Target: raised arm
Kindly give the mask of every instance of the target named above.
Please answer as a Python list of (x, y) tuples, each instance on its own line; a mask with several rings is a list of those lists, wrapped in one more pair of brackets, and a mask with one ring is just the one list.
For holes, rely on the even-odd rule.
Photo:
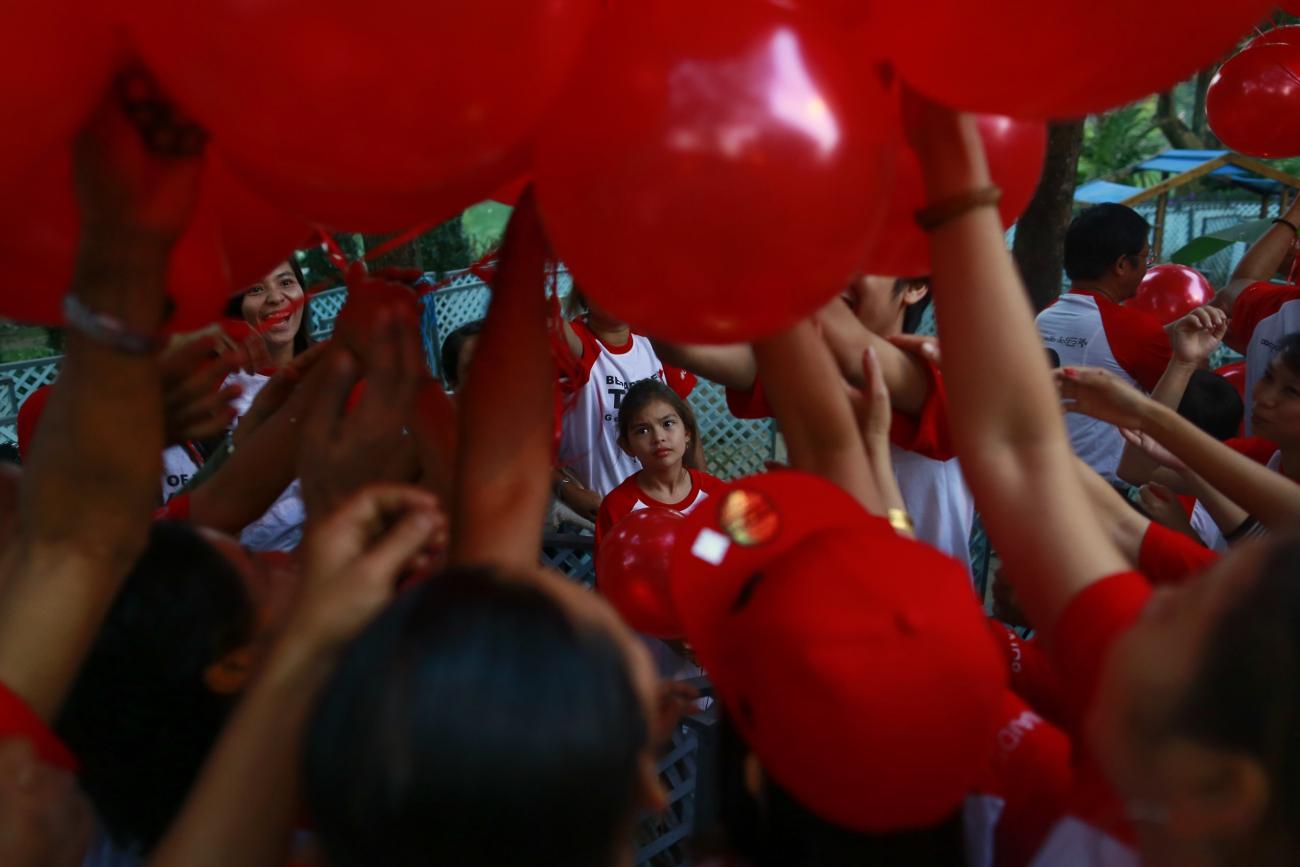
[(878, 368), (888, 391), (892, 406), (904, 414), (917, 415), (923, 410), (930, 387), (924, 366), (919, 358), (867, 329), (838, 296), (816, 314), (815, 318), (844, 378), (859, 389), (867, 389), (868, 383), (864, 378), (863, 355), (869, 349), (875, 353)]
[[(1215, 307), (1207, 305), (1193, 310), (1167, 327), (1173, 350), (1169, 364), (1151, 394), (1152, 399), (1177, 411), (1195, 371), (1205, 365), (1213, 351), (1219, 346), (1227, 329), (1227, 314)], [(1159, 465), (1139, 449), (1126, 444), (1116, 473), (1119, 478), (1133, 485), (1141, 485), (1152, 481)]]
[(1300, 224), (1300, 195), (1297, 195), (1279, 222), (1275, 224), (1249, 248), (1234, 270), (1228, 284), (1215, 295), (1212, 304), (1231, 316), (1236, 299), (1244, 288), (1255, 282), (1268, 281), (1274, 276), (1297, 240), (1297, 228)]
[(451, 559), (457, 563), (490, 563), (513, 569), (534, 569), (538, 562), (543, 522), (551, 487), (551, 455), (554, 427), (556, 367), (550, 353), (544, 285), (547, 245), (530, 190), (519, 199), (506, 233), (493, 299), (459, 403), (461, 430), (453, 512)]
[(844, 382), (827, 348), (810, 321), (804, 321), (790, 329), (755, 344), (755, 354), (767, 397), (772, 406), (788, 446), (791, 465), (834, 482), (852, 495), (871, 512), (882, 516), (886, 509), (864, 449), (863, 440), (847, 396)]
[(753, 351), (748, 344), (734, 344), (711, 346), (668, 343), (660, 340), (652, 340), (657, 354), (662, 361), (733, 390), (747, 391), (753, 388), (757, 373), (757, 367)]
[(1071, 597), (1102, 577), (1128, 568), (1127, 562), (1094, 513), (1079, 477), (1029, 302), (1005, 243), (1001, 222), (994, 207), (959, 207), (967, 197), (990, 186), (990, 176), (973, 120), (908, 95), (908, 137), (921, 159), (928, 203), (950, 213), (931, 233), (932, 286), (939, 330), (943, 337), (942, 370), (947, 384), (954, 443), (989, 536), (1001, 556), (1025, 612), (1038, 629), (1050, 630)]
[[(153, 355), (113, 347), (111, 338), (92, 337), (73, 326), (66, 331), (66, 352), (58, 385), (53, 391), (23, 479), (20, 540), (0, 597), (0, 678), (46, 720), (54, 718), (126, 572), (143, 549), (157, 496), (163, 443), (160, 375)], [(153, 335), (165, 318), (165, 277), (171, 248), (189, 220), (195, 202), (200, 164), (196, 157), (162, 158), (148, 153), (116, 100), (107, 101), (76, 142), (76, 182), (81, 205), (81, 236), (71, 294), (85, 308), (110, 317), (137, 334)]]
[(1173, 410), (1154, 401), (1104, 371), (1090, 368), (1067, 368), (1058, 374), (1062, 397), (1071, 403), (1071, 409), (1150, 436), (1201, 478), (1270, 529), (1286, 529), (1300, 524), (1300, 485), (1256, 462), (1200, 430)]

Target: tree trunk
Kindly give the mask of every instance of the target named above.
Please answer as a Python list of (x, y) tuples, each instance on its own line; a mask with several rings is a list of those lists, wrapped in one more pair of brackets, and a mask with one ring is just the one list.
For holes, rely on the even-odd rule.
[(1175, 106), (1172, 89), (1158, 95), (1154, 121), (1174, 149), (1201, 150), (1205, 149), (1204, 141), (1198, 136), (1178, 117)]
[(1205, 106), (1209, 85), (1220, 64), (1216, 63), (1212, 66), (1202, 70), (1196, 75), (1193, 100), (1192, 130), (1209, 148), (1217, 148), (1220, 144), (1209, 127), (1207, 122)]
[(1061, 289), (1063, 270), (1063, 244), (1065, 233), (1072, 216), (1077, 166), (1083, 138), (1084, 120), (1050, 123), (1046, 159), (1040, 183), (1033, 198), (1017, 224), (1013, 248), (1013, 254), (1036, 310), (1042, 310), (1057, 298)]

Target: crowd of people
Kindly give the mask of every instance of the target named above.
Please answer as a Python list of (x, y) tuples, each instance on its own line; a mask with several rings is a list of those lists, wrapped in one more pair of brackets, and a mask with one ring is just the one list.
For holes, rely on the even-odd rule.
[[(1125, 307), (1150, 264), (1150, 226), (1131, 209), (1105, 204), (1078, 215), (1064, 240), (1069, 293), (1035, 317), (1005, 242), (980, 138), (971, 118), (908, 95), (906, 135), (924, 170), (930, 275), (859, 275), (812, 317), (749, 345), (691, 346), (662, 343), (580, 297), (563, 317), (546, 294), (550, 250), (527, 191), (506, 228), (487, 317), (456, 330), (441, 348), (442, 382), (427, 369), (412, 294), (378, 292), (357, 304), (335, 340), (309, 339), (304, 282), (292, 257), (231, 301), (223, 327), (165, 339), (167, 258), (194, 211), (197, 159), (150, 152), (118, 105), (107, 103), (76, 142), (82, 228), (59, 381), (24, 404), (19, 420), (20, 465), (0, 464), (0, 863), (14, 867), (629, 865), (636, 824), (668, 803), (655, 760), (699, 695), (666, 675), (662, 648), (628, 627), (597, 592), (538, 565), (547, 520), (590, 527), (598, 547), (633, 512), (665, 508), (681, 516), (664, 573), (691, 660), (706, 674), (719, 718), (714, 827), (699, 828), (695, 863), (760, 867), (1292, 864), (1300, 850), (1300, 287), (1273, 281), (1297, 242), (1298, 203), (1250, 250), (1214, 300), (1165, 326)], [(689, 394), (698, 377), (722, 384), (737, 417), (777, 419), (790, 464), (728, 483), (710, 475)], [(996, 611), (973, 592), (967, 544), (976, 510), (1000, 559)], [(1246, 355), (1246, 400), (1206, 367), (1222, 342)], [(912, 333), (931, 304), (941, 340)]]

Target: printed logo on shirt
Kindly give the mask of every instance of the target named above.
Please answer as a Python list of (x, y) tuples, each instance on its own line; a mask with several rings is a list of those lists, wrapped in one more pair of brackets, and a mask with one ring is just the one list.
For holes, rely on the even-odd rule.
[(997, 742), (1004, 753), (1012, 753), (1020, 744), (1026, 735), (1037, 729), (1043, 721), (1041, 717), (1028, 709), (1006, 723), (998, 733)]
[(168, 488), (179, 488), (183, 487), (189, 483), (191, 479), (190, 474), (171, 474), (166, 476), (166, 484)]
[[(617, 412), (621, 405), (621, 401), (631, 386), (643, 380), (635, 380), (629, 383), (614, 375), (607, 375), (605, 378), (609, 404), (612, 408), (611, 412), (605, 414), (604, 420), (608, 422), (615, 422), (617, 418)], [(655, 375), (645, 379), (656, 379), (665, 383), (664, 369), (660, 368)]]
[(1083, 337), (1071, 336), (1045, 335), (1042, 338), (1045, 343), (1056, 343), (1065, 346), (1081, 348), (1086, 348), (1088, 345), (1088, 339)]

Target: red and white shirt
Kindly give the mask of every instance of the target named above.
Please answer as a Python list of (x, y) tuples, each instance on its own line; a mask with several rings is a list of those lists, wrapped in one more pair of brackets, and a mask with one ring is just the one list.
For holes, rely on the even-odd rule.
[(1277, 351), (1281, 339), (1288, 334), (1300, 331), (1300, 286), (1292, 284), (1277, 284), (1258, 282), (1246, 287), (1234, 302), (1226, 342), (1246, 355), (1245, 414), (1246, 432), (1250, 433), (1254, 390)]
[(1152, 593), (1147, 578), (1136, 572), (1124, 572), (1104, 578), (1074, 596), (1059, 619), (1047, 649), (1060, 676), (1070, 703), (1071, 735), (1078, 757), (1074, 786), (1065, 815), (1055, 826), (1032, 862), (1032, 867), (1057, 867), (1068, 864), (1083, 867), (1139, 867), (1136, 838), (1119, 797), (1105, 781), (1081, 734), (1082, 722), (1094, 700), (1104, 662), (1116, 640), (1136, 622)]
[[(1126, 308), (1092, 290), (1074, 290), (1063, 295), (1037, 316), (1036, 323), (1045, 346), (1059, 357), (1061, 367), (1090, 366), (1104, 368), (1129, 383), (1151, 392), (1165, 370), (1172, 353), (1168, 337), (1158, 320), (1142, 312)], [(1111, 424), (1077, 413), (1067, 413), (1066, 420), (1074, 450), (1082, 460), (1109, 481), (1117, 481), (1116, 471), (1125, 443), (1118, 429)]]
[(695, 376), (662, 364), (648, 338), (633, 333), (626, 344), (616, 347), (604, 343), (580, 320), (570, 323), (583, 345), (581, 380), (565, 384), (569, 393), (563, 418), (559, 457), (561, 464), (573, 468), (582, 484), (604, 496), (641, 468), (639, 462), (622, 451), (618, 444), (618, 410), (622, 397), (634, 382), (653, 378), (665, 382), (684, 399), (694, 387)]
[(630, 513), (644, 509), (659, 508), (672, 510), (684, 515), (690, 514), (699, 504), (725, 487), (725, 483), (706, 472), (687, 468), (692, 484), (689, 492), (683, 499), (675, 503), (669, 503), (658, 500), (645, 493), (637, 482), (639, 472), (629, 477), (604, 497), (597, 518), (595, 528), (595, 544), (599, 545), (604, 534)]
[[(913, 520), (917, 538), (970, 567), (970, 538), (974, 515), (974, 500), (966, 484), (952, 445), (948, 420), (946, 391), (939, 367), (922, 358), (930, 386), (920, 414), (911, 417), (895, 410), (891, 424), (891, 456), (896, 477), (907, 509)], [(726, 390), (728, 406), (735, 417), (750, 419), (771, 417), (773, 413), (765, 398), (761, 380), (756, 380), (751, 391)]]

